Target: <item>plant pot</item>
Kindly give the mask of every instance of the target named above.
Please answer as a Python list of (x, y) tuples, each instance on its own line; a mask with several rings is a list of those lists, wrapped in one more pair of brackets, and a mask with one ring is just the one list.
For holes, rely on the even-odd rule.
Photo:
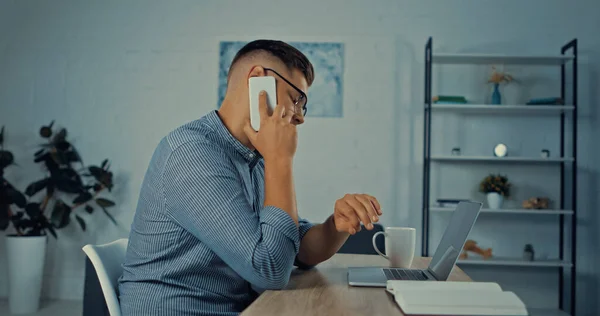
[(18, 236), (12, 235), (6, 237), (6, 243), (9, 285), (8, 291), (9, 295), (9, 306), (11, 314), (27, 314), (36, 312), (39, 308), (42, 284), (47, 241), (47, 236)]
[(491, 193), (487, 193), (487, 197), (488, 207), (491, 209), (499, 209), (502, 207), (503, 201), (503, 197), (501, 194), (494, 192), (489, 192)]

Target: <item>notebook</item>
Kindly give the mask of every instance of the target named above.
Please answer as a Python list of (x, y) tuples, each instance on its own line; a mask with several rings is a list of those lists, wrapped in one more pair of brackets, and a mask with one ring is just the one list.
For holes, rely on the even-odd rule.
[(428, 282), (396, 280), (388, 280), (386, 290), (393, 295), (395, 300), (405, 315), (512, 315), (523, 316), (528, 315), (526, 306), (517, 295), (509, 291), (503, 291), (497, 283), (489, 282), (472, 282), (434, 281)]

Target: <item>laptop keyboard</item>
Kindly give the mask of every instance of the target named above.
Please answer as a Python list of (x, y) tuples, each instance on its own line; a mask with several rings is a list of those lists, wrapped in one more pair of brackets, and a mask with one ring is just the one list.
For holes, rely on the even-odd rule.
[(385, 275), (388, 280), (427, 280), (428, 278), (426, 274), (422, 270), (404, 269), (396, 269), (384, 268), (383, 270)]

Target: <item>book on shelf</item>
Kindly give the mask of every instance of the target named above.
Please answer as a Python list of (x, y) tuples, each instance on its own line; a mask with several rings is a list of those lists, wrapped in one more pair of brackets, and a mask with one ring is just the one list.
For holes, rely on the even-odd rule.
[(528, 105), (564, 105), (564, 101), (559, 97), (550, 97), (546, 98), (535, 98), (530, 100), (525, 104)]
[(441, 103), (448, 104), (466, 104), (467, 102), (466, 98), (463, 96), (454, 96), (442, 95), (432, 96), (432, 100), (434, 103), (441, 104)]
[(469, 282), (447, 281), (418, 281), (388, 280), (385, 290), (390, 293), (405, 315), (524, 315), (528, 315), (527, 308), (520, 298), (513, 292), (504, 290), (495, 282)]
[(441, 198), (436, 200), (436, 206), (439, 207), (447, 208), (448, 207), (454, 207), (460, 203), (462, 201), (471, 201), (468, 199), (457, 199), (445, 198)]

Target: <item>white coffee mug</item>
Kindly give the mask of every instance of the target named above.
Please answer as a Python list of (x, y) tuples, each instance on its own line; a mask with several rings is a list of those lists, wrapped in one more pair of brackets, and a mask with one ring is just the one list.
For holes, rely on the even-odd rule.
[[(388, 259), (392, 268), (410, 268), (414, 257), (416, 238), (416, 229), (408, 227), (386, 227), (385, 231), (381, 231), (374, 234), (372, 238), (372, 242), (375, 250), (378, 254)], [(385, 237), (385, 249), (386, 253), (385, 255), (377, 248), (376, 239), (382, 233)]]

